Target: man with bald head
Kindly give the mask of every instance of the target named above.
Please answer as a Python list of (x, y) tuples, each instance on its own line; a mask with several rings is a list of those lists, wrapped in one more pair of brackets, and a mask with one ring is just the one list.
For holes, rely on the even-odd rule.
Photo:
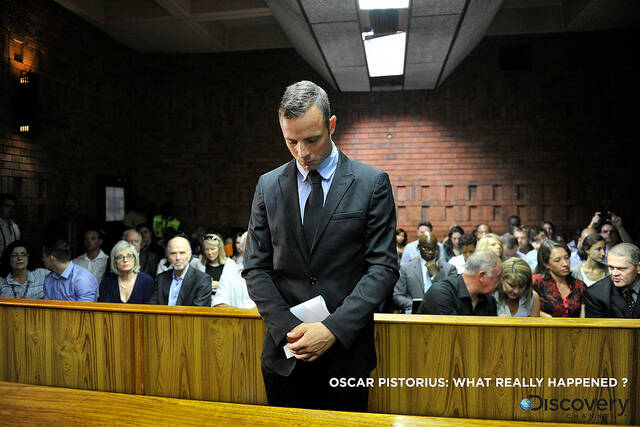
[(150, 251), (143, 251), (141, 247), (142, 239), (141, 233), (135, 229), (128, 229), (122, 234), (122, 239), (128, 242), (134, 246), (139, 255), (140, 267), (140, 271), (149, 274), (152, 278), (156, 276), (157, 265), (159, 260), (156, 254)]
[(158, 275), (154, 292), (148, 303), (153, 304), (174, 306), (176, 305), (191, 306), (211, 306), (211, 278), (206, 274), (197, 270), (189, 265), (192, 253), (189, 241), (185, 237), (176, 236), (167, 243), (167, 259), (173, 268)]
[(497, 316), (497, 309), (495, 300), (491, 295), (500, 284), (502, 279), (502, 264), (496, 254), (488, 250), (481, 250), (473, 253), (466, 261), (464, 273), (455, 277), (450, 277), (434, 284), (425, 295), (418, 310), (418, 314), (463, 315)]
[(458, 270), (452, 265), (439, 259), (439, 248), (437, 239), (433, 233), (427, 231), (419, 237), (417, 246), (421, 256), (406, 264), (401, 266), (399, 279), (395, 286), (393, 294), (393, 300), (396, 306), (400, 307), (406, 313), (411, 313), (412, 307), (413, 299), (422, 299), (425, 294), (434, 282), (440, 281), (447, 277), (456, 276)]

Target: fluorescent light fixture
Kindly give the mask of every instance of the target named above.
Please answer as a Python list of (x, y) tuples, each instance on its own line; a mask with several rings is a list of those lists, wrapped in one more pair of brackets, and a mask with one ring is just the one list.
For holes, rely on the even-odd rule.
[(360, 10), (386, 9), (400, 9), (409, 7), (409, 0), (359, 0), (359, 6)]
[(368, 39), (364, 41), (365, 52), (367, 59), (369, 74), (370, 77), (376, 77), (402, 75), (404, 72), (406, 37), (406, 32), (400, 32), (395, 34)]

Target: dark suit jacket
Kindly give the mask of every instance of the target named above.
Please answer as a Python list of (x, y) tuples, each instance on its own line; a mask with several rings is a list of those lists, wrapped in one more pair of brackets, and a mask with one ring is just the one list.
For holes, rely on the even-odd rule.
[(157, 267), (159, 260), (158, 256), (154, 252), (148, 251), (142, 251), (139, 253), (140, 267), (140, 271), (144, 272), (153, 278), (156, 275)]
[[(393, 294), (393, 300), (396, 305), (406, 310), (412, 307), (413, 299), (422, 299), (424, 295), (424, 284), (421, 263), (421, 258), (418, 258), (405, 265), (401, 266), (399, 279), (395, 286)], [(432, 284), (442, 280), (447, 277), (457, 275), (457, 271), (456, 267), (446, 262), (438, 261), (439, 270), (432, 280)]]
[[(625, 312), (626, 304), (621, 291), (616, 288), (609, 275), (591, 286), (586, 288), (584, 292), (585, 312), (585, 317), (590, 318), (629, 318)], [(640, 318), (640, 299), (634, 306), (634, 310), (630, 318), (636, 318)]]
[(373, 338), (373, 312), (391, 293), (398, 277), (395, 238), (396, 217), (392, 191), (387, 174), (374, 168), (349, 159), (340, 151), (338, 163), (325, 203), (311, 248), (307, 247), (301, 222), (297, 184), (297, 170), (295, 159), (260, 177), (254, 196), (244, 259), (243, 276), (246, 280), (250, 297), (254, 300), (267, 328), (262, 356), (263, 366), (282, 376), (288, 376), (295, 366), (296, 358), (286, 359), (282, 347), (286, 342), (286, 333), (302, 322), (288, 310), (293, 306), (319, 295), (323, 296), (330, 314), (322, 323), (337, 337), (337, 342), (323, 356), (331, 368), (353, 375), (372, 371), (376, 362)]
[[(175, 305), (190, 306), (200, 306), (211, 307), (211, 280), (208, 275), (196, 269), (190, 265), (183, 280), (183, 282)], [(168, 304), (169, 291), (173, 277), (173, 268), (157, 276), (155, 290), (149, 301), (150, 304), (164, 305)]]

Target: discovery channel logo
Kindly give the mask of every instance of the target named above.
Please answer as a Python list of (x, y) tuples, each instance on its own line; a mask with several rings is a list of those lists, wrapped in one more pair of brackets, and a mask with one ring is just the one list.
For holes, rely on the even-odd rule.
[(576, 412), (585, 411), (592, 411), (594, 408), (601, 412), (615, 413), (618, 417), (624, 415), (629, 403), (629, 399), (624, 400), (620, 399), (598, 399), (594, 398), (590, 399), (580, 398), (568, 399), (570, 398), (558, 399), (555, 398), (547, 399), (537, 395), (530, 395), (520, 401), (520, 406), (523, 411), (535, 411), (539, 410), (550, 411), (572, 411)]

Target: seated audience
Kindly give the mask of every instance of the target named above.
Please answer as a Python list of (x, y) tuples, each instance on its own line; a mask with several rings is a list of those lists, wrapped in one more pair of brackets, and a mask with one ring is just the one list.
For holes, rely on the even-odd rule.
[(105, 273), (108, 261), (108, 257), (101, 249), (103, 241), (103, 232), (96, 226), (86, 228), (84, 235), (84, 245), (86, 252), (73, 260), (74, 264), (83, 267), (93, 274), (99, 284), (100, 283)]
[(157, 285), (149, 302), (152, 304), (173, 306), (177, 305), (194, 306), (211, 306), (211, 280), (209, 276), (190, 265), (192, 254), (189, 242), (185, 237), (177, 236), (168, 241), (167, 256), (172, 269), (157, 275)]
[(401, 228), (397, 229), (396, 230), (396, 245), (398, 257), (398, 262), (399, 264), (404, 251), (404, 249), (407, 243), (407, 235), (406, 231)]
[(540, 314), (540, 301), (539, 296), (533, 288), (532, 281), (532, 273), (530, 267), (523, 259), (516, 257), (511, 257), (502, 263), (503, 270), (502, 277), (502, 282), (493, 294), (497, 304), (497, 315), (504, 317), (538, 317)]
[(572, 276), (583, 281), (586, 287), (588, 287), (601, 280), (608, 275), (608, 271), (607, 266), (603, 263), (605, 254), (605, 239), (599, 234), (590, 234), (582, 242), (579, 250), (580, 258), (586, 258), (585, 262), (576, 266), (571, 269)]
[(151, 252), (156, 254), (157, 260), (165, 256), (165, 249), (159, 245), (155, 242), (153, 233), (148, 223), (144, 223), (137, 226), (136, 229), (140, 234), (142, 239), (141, 242), (141, 250), (138, 252)]
[(508, 220), (508, 227), (507, 232), (500, 236), (501, 239), (507, 236), (507, 235), (511, 235), (515, 237), (515, 230), (521, 226), (521, 221), (519, 216), (515, 215), (511, 215)]
[(95, 302), (97, 298), (98, 287), (98, 283), (94, 275), (84, 268), (71, 262), (69, 248), (68, 244), (64, 240), (58, 239), (52, 239), (45, 242), (42, 252), (42, 259), (44, 266), (52, 272), (46, 276), (44, 283), (44, 293), (43, 298), (47, 300), (55, 300), (78, 301)]
[(496, 289), (502, 278), (502, 265), (500, 260), (493, 251), (475, 251), (468, 259), (465, 266), (465, 272), (461, 275), (448, 277), (441, 281), (434, 283), (424, 297), (418, 310), (418, 314), (467, 315), (495, 316), (497, 312), (495, 299), (491, 295)]
[(455, 266), (458, 274), (462, 274), (464, 271), (464, 266), (467, 260), (471, 254), (475, 251), (476, 247), (477, 241), (474, 234), (463, 234), (460, 239), (461, 254), (450, 259), (449, 262), (450, 264)]
[(43, 287), (45, 278), (49, 271), (42, 268), (33, 269), (33, 263), (27, 246), (22, 240), (16, 240), (5, 247), (0, 260), (0, 297), (5, 298), (43, 299)]
[(632, 243), (632, 240), (629, 234), (623, 226), (621, 217), (609, 211), (604, 215), (600, 212), (596, 212), (590, 224), (590, 227), (597, 226), (599, 225), (600, 229), (600, 234), (604, 237), (606, 244), (606, 252), (621, 241), (624, 243)]
[[(420, 255), (418, 248), (418, 240), (413, 241), (406, 244), (401, 258), (400, 265), (404, 265), (408, 263), (414, 259), (417, 259)], [(418, 224), (417, 231), (417, 236), (418, 238), (427, 232), (431, 233), (433, 230), (431, 223), (427, 221), (423, 221)], [(439, 242), (441, 258), (444, 259), (444, 251), (441, 244)]]
[(611, 248), (609, 252), (608, 265), (610, 276), (606, 277), (584, 291), (586, 317), (615, 318), (640, 318), (640, 303), (638, 299), (640, 292), (640, 249), (635, 245), (628, 243), (621, 243)]
[(525, 259), (530, 266), (532, 271), (535, 271), (538, 261), (538, 250), (543, 243), (548, 239), (546, 232), (540, 227), (534, 226), (529, 231), (529, 238), (531, 245), (533, 249), (525, 255)]
[(428, 233), (420, 236), (418, 247), (420, 251), (421, 257), (401, 266), (399, 279), (395, 286), (393, 293), (393, 301), (395, 305), (399, 307), (406, 313), (411, 313), (412, 307), (413, 299), (422, 299), (425, 294), (433, 283), (440, 281), (447, 277), (457, 275), (457, 271), (454, 266), (446, 262), (439, 260), (439, 249), (435, 235)]
[(126, 241), (134, 246), (138, 254), (139, 266), (139, 271), (143, 272), (152, 277), (155, 277), (158, 263), (158, 257), (153, 251), (142, 251), (142, 237), (141, 233), (134, 229), (129, 229), (124, 232), (122, 236), (122, 240)]
[(211, 233), (209, 233), (204, 236), (203, 242), (204, 248), (203, 254), (200, 255), (200, 261), (198, 268), (202, 271), (206, 272), (211, 278), (211, 282), (212, 292), (215, 293), (219, 285), (219, 281), (227, 262), (231, 261), (234, 264), (232, 260), (227, 258), (221, 236)]
[(499, 238), (503, 244), (503, 252), (502, 259), (507, 260), (513, 257), (521, 258), (520, 254), (518, 250), (518, 241), (514, 236), (510, 234), (506, 234)]
[(583, 295), (585, 287), (582, 281), (571, 276), (570, 271), (569, 250), (566, 244), (547, 239), (540, 247), (538, 251), (538, 264), (533, 279), (534, 289), (540, 295), (541, 317), (584, 317), (584, 310)]
[(497, 235), (492, 233), (488, 233), (483, 237), (479, 240), (476, 246), (476, 251), (491, 250), (502, 260), (503, 250), (503, 243)]
[(477, 241), (478, 241), (487, 234), (492, 232), (491, 231), (491, 227), (487, 224), (482, 223), (475, 225), (473, 233), (476, 237)]
[[(596, 228), (588, 227), (583, 229), (578, 239), (576, 244), (577, 250), (573, 251), (570, 258), (572, 271), (576, 266), (581, 265), (586, 259), (586, 254), (580, 251), (584, 240), (588, 236), (593, 234), (597, 234)], [(581, 256), (580, 254), (584, 254)], [(581, 257), (584, 256), (584, 258)]]
[[(224, 267), (219, 283), (218, 289), (211, 302), (212, 306), (224, 307), (227, 306), (238, 308), (255, 308), (255, 302), (249, 296), (245, 280), (242, 278), (241, 273), (243, 267), (241, 263), (237, 264), (230, 260), (228, 260)], [(241, 237), (240, 253), (239, 254), (241, 260), (245, 250), (247, 231)]]
[(107, 274), (101, 283), (100, 288), (98, 302), (141, 304), (146, 303), (152, 295), (154, 288), (154, 282), (152, 277), (144, 272), (140, 271), (140, 266), (139, 255), (134, 245), (124, 240), (121, 240), (115, 244), (111, 252), (110, 261), (110, 266), (112, 274)]
[[(174, 216), (174, 205), (168, 201), (161, 206), (160, 213), (154, 216), (152, 222), (153, 232), (156, 238), (160, 239), (164, 239), (167, 243), (180, 229), (181, 222), (178, 218)], [(169, 229), (173, 229), (173, 233), (167, 236), (166, 231)]]
[(5, 248), (14, 241), (19, 240), (21, 236), (19, 226), (13, 221), (13, 217), (17, 203), (17, 198), (14, 194), (4, 193), (0, 195), (0, 256)]
[(518, 227), (514, 230), (513, 234), (516, 238), (518, 242), (518, 250), (521, 254), (525, 255), (533, 249), (529, 242), (529, 237), (527, 228), (523, 227)]
[(442, 244), (445, 252), (445, 261), (449, 261), (452, 257), (457, 256), (461, 254), (460, 239), (464, 232), (462, 228), (454, 224), (450, 229), (446, 241)]
[(546, 220), (541, 224), (541, 228), (545, 233), (547, 237), (547, 239), (554, 239), (555, 233), (556, 235), (556, 231), (555, 227), (552, 222)]

